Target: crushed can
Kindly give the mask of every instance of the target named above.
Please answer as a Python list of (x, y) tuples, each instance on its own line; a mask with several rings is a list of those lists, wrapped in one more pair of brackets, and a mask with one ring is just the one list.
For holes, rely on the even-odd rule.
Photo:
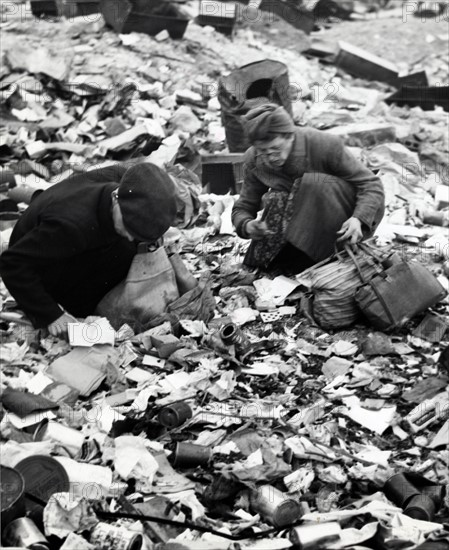
[(298, 526), (293, 528), (290, 533), (290, 540), (294, 546), (301, 550), (320, 550), (327, 547), (327, 545), (340, 541), (341, 526), (336, 522), (330, 522), (328, 523), (322, 523)]
[(181, 426), (184, 422), (192, 417), (192, 409), (187, 403), (182, 401), (165, 407), (160, 411), (158, 415), (158, 419), (159, 423), (165, 427), (170, 429), (175, 428)]
[(143, 543), (143, 538), (141, 534), (129, 530), (125, 528), (101, 522), (92, 530), (90, 538), (90, 543), (94, 545), (97, 550), (108, 550), (112, 549), (117, 550), (141, 550)]
[(26, 517), (25, 517), (14, 520), (5, 527), (2, 536), (3, 543), (8, 546), (13, 546), (25, 548), (32, 550), (49, 550), (49, 545), (47, 540), (31, 519)]
[(250, 493), (250, 505), (253, 511), (261, 515), (268, 522), (277, 527), (281, 527), (298, 521), (303, 514), (303, 509), (300, 502), (295, 500), (276, 488), (270, 485), (262, 485)]

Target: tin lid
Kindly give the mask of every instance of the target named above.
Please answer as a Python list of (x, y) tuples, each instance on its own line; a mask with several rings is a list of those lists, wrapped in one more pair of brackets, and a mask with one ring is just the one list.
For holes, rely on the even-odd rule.
[(68, 492), (70, 487), (68, 476), (63, 466), (53, 458), (45, 455), (33, 455), (22, 460), (16, 465), (16, 469), (22, 474), (25, 481), (25, 491), (31, 495), (47, 502), (51, 495), (57, 492)]
[(16, 503), (20, 499), (24, 492), (25, 482), (23, 477), (20, 472), (15, 469), (1, 465), (0, 495), (1, 505), (1, 510), (2, 514)]
[(290, 524), (295, 522), (299, 520), (302, 514), (302, 509), (300, 503), (292, 499), (286, 499), (277, 507), (275, 512), (273, 515), (273, 523), (277, 526), (281, 526)]

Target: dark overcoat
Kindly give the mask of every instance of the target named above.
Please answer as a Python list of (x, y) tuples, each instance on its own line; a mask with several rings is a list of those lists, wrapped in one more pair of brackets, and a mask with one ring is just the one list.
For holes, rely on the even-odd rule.
[(93, 313), (96, 305), (108, 291), (126, 277), (132, 260), (136, 252), (136, 244), (117, 234), (114, 228), (112, 216), (112, 191), (117, 188), (126, 168), (118, 164), (72, 176), (41, 193), (30, 205), (16, 224), (12, 233), (9, 247), (0, 257), (0, 274), (6, 286), (20, 307), (27, 315), (36, 328), (48, 326), (63, 313), (63, 308), (76, 317), (84, 317)]

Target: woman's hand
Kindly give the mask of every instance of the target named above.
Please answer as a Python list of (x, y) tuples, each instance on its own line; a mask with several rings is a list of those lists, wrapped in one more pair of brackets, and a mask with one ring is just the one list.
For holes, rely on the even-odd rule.
[(350, 244), (354, 244), (358, 242), (363, 239), (363, 234), (360, 219), (353, 217), (351, 217), (343, 223), (341, 229), (337, 233), (337, 235), (340, 235), (336, 242), (346, 241)]
[(249, 238), (253, 240), (259, 240), (273, 233), (274, 232), (270, 231), (265, 221), (256, 220), (252, 220), (246, 224), (245, 230)]
[(48, 326), (48, 330), (51, 335), (57, 337), (63, 337), (67, 338), (68, 334), (68, 323), (78, 323), (77, 319), (65, 311), (61, 316)]

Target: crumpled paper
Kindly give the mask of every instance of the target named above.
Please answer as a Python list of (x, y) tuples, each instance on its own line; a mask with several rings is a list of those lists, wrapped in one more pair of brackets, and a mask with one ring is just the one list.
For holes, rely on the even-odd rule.
[(133, 478), (138, 479), (139, 490), (151, 492), (153, 479), (158, 469), (158, 463), (147, 449), (142, 438), (130, 435), (126, 435), (115, 438), (115, 457), (114, 461), (115, 469), (120, 476), (126, 480)]
[(45, 532), (46, 536), (54, 535), (60, 538), (64, 538), (73, 532), (80, 532), (91, 529), (99, 522), (89, 502), (84, 498), (75, 498), (70, 492), (62, 492), (60, 493), (54, 493), (48, 502), (44, 510), (44, 516), (43, 516)]

